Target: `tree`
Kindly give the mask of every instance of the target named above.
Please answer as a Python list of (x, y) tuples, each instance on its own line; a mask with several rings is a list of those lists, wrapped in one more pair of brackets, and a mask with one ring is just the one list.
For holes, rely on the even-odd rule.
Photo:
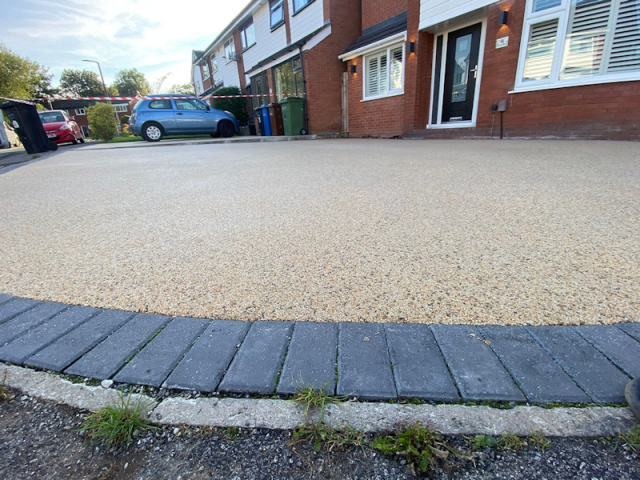
[(82, 70), (64, 69), (60, 77), (60, 86), (62, 91), (66, 94), (72, 96), (86, 97), (95, 96), (104, 96), (104, 88), (97, 74), (87, 70)]
[(168, 93), (187, 94), (195, 95), (195, 91), (193, 85), (189, 83), (185, 83), (187, 84), (173, 84), (170, 88), (168, 92)]
[[(244, 98), (231, 98), (229, 99), (213, 99), (213, 107), (221, 110), (225, 110), (232, 113), (241, 124), (248, 120), (248, 115), (245, 106), (245, 102)], [(213, 96), (223, 96), (240, 95), (241, 93), (240, 88), (233, 86), (223, 87), (213, 92)]]
[(51, 79), (54, 77), (48, 73), (48, 68), (41, 65), (26, 58), (20, 57), (0, 43), (0, 96), (9, 98), (26, 99), (34, 99), (50, 96), (57, 91), (51, 87)]
[(144, 95), (148, 94), (150, 90), (150, 86), (144, 74), (135, 69), (124, 69), (118, 72), (116, 75), (112, 86), (118, 90), (120, 96), (135, 96), (138, 94)]
[(171, 72), (168, 72), (157, 79), (153, 84), (151, 88), (150, 92), (154, 94), (164, 93), (162, 90), (162, 86), (166, 80), (171, 74)]
[(116, 122), (112, 105), (108, 103), (97, 103), (96, 105), (87, 109), (87, 115), (90, 128), (92, 132), (92, 137), (107, 141), (108, 141), (117, 135)]

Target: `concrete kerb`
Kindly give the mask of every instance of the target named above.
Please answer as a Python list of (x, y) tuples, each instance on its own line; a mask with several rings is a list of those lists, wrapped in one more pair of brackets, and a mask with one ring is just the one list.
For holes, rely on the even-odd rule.
[[(347, 402), (326, 407), (323, 421), (333, 428), (350, 427), (363, 432), (387, 432), (402, 429), (418, 422), (444, 435), (473, 435), (478, 434), (498, 436), (509, 433), (524, 436), (537, 432), (545, 436), (586, 437), (614, 436), (627, 431), (637, 422), (629, 408), (614, 407), (559, 408), (545, 409), (538, 407), (520, 406), (506, 411), (484, 406), (440, 405), (411, 405)], [(317, 414), (305, 416), (304, 407), (291, 400), (215, 398), (186, 399), (174, 397), (166, 398), (158, 403), (150, 397), (137, 394), (143, 404), (149, 406), (148, 415), (155, 424), (277, 429), (290, 430), (301, 424), (318, 421)], [(3, 364), (0, 368), (0, 378), (4, 377), (5, 386), (38, 398), (68, 405), (76, 408), (94, 411), (117, 401), (120, 394), (117, 390), (72, 383), (66, 379), (47, 373)]]

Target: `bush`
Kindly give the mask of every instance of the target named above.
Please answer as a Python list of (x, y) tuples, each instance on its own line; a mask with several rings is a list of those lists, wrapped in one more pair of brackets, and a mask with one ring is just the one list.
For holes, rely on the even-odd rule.
[(92, 137), (106, 141), (110, 140), (118, 134), (116, 126), (116, 122), (113, 109), (111, 104), (103, 103), (97, 103), (96, 105), (87, 109), (87, 114), (90, 128), (92, 132)]
[[(245, 98), (231, 98), (229, 99), (213, 99), (213, 107), (221, 110), (225, 110), (232, 113), (240, 123), (246, 123), (249, 117), (245, 107)], [(233, 86), (228, 87), (223, 87), (213, 92), (212, 96), (237, 95), (241, 94), (240, 88)]]
[(128, 123), (130, 119), (130, 116), (128, 115), (124, 115), (120, 117), (120, 121), (121, 125), (129, 124)]

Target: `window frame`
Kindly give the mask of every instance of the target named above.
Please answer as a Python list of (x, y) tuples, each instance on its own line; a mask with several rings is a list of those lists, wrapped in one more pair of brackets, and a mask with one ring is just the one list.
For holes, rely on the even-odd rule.
[[(249, 49), (256, 44), (256, 38), (254, 22), (252, 17), (244, 22), (239, 29), (241, 43), (242, 53)], [(247, 35), (246, 33), (251, 26), (253, 33), (253, 42), (249, 45)]]
[(83, 116), (86, 115), (86, 111), (84, 107), (80, 108), (76, 108), (75, 111), (75, 115), (79, 116)]
[[(233, 37), (227, 41), (225, 42), (223, 47), (225, 55), (224, 59), (225, 57), (226, 64), (228, 64), (235, 60), (236, 51), (235, 48), (235, 43)], [(229, 49), (228, 51), (228, 47), (230, 47)], [(233, 59), (230, 57), (234, 57)]]
[[(406, 57), (406, 41), (393, 44), (362, 56), (363, 60), (362, 62), (364, 71), (363, 76), (363, 97), (361, 101), (367, 101), (396, 96), (404, 94)], [(369, 77), (369, 59), (376, 57), (381, 58), (383, 54), (387, 56), (386, 89), (385, 93), (380, 93), (373, 95), (367, 95), (367, 81)], [(401, 86), (399, 89), (390, 90), (391, 64), (391, 52), (401, 47), (402, 51)]]
[(207, 63), (204, 63), (200, 65), (202, 73), (202, 77), (203, 81), (208, 79), (212, 76), (211, 75), (210, 69)]
[[(562, 0), (558, 6), (536, 12), (533, 11), (535, 0), (527, 0), (523, 23), (523, 27), (517, 66), (516, 77), (513, 90), (508, 93), (514, 93), (579, 86), (640, 80), (640, 68), (634, 71), (618, 73), (601, 73), (579, 77), (561, 79), (562, 63), (566, 48), (567, 34), (572, 16), (572, 6), (573, 0)], [(531, 80), (525, 81), (523, 78), (530, 34), (532, 27), (542, 22), (558, 19), (558, 27), (555, 42), (555, 46), (549, 78), (537, 80)], [(612, 40), (611, 27), (605, 39), (605, 45), (602, 56), (608, 58), (611, 50)], [(612, 0), (612, 9), (616, 7), (622, 0)], [(611, 25), (613, 29), (615, 33), (615, 25)]]
[[(294, 93), (294, 92), (278, 92), (277, 83), (277, 74), (276, 70), (290, 64), (292, 69), (292, 80), (294, 82), (295, 96), (300, 97), (304, 97), (305, 91), (304, 80), (304, 72), (302, 67), (302, 63), (300, 55), (296, 55), (276, 65), (271, 68), (272, 74), (272, 81), (273, 81), (275, 101), (279, 102), (286, 97), (283, 95), (281, 99), (281, 94), (289, 94)], [(301, 74), (300, 84), (299, 86), (296, 77), (297, 72)], [(298, 67), (294, 64), (296, 60), (300, 62)]]
[(296, 15), (302, 11), (314, 2), (316, 0), (306, 0), (306, 3), (302, 6), (296, 10), (296, 0), (291, 0), (294, 12), (292, 16)]
[(128, 110), (127, 105), (113, 105), (114, 112), (119, 113), (124, 113), (128, 112)]
[[(270, 25), (271, 31), (273, 31), (285, 24), (285, 15), (284, 2), (287, 0), (270, 0), (269, 3), (270, 21)], [(274, 24), (273, 21), (273, 14), (274, 10), (278, 8), (279, 7), (282, 13), (280, 20)]]
[(215, 56), (211, 58), (211, 68), (212, 74), (213, 74), (217, 73), (219, 68), (217, 63), (217, 59)]

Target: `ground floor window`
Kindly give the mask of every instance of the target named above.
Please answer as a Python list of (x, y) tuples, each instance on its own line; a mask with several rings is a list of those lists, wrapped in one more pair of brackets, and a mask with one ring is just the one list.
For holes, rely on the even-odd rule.
[(278, 102), (287, 97), (302, 97), (304, 93), (302, 63), (299, 55), (292, 59), (288, 60), (274, 68), (274, 82)]
[(403, 45), (398, 45), (374, 53), (365, 57), (364, 94), (364, 99), (379, 97), (403, 92), (404, 49)]
[(254, 110), (259, 106), (263, 104), (270, 103), (268, 80), (266, 71), (264, 71), (259, 74), (251, 77), (251, 95), (257, 95), (251, 99), (252, 110)]

